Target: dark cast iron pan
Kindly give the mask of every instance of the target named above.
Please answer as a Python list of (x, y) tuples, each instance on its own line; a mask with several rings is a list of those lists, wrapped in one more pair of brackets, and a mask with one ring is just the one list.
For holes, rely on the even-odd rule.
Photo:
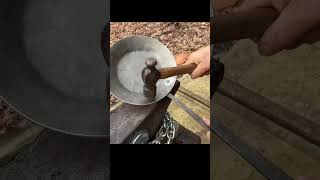
[(17, 111), (25, 117), (37, 124), (61, 132), (80, 136), (99, 137), (109, 137), (109, 123), (106, 117), (109, 110), (106, 93), (106, 81), (109, 77), (108, 68), (102, 54), (100, 45), (101, 39), (101, 31), (107, 19), (108, 13), (108, 2), (104, 0), (65, 0), (3, 0), (0, 9), (1, 26), (0, 31), (0, 97), (8, 103)]

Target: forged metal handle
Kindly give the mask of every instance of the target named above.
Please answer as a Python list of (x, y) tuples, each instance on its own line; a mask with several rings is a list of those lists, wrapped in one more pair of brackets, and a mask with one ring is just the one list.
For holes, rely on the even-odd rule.
[(189, 74), (193, 72), (193, 71), (197, 66), (196, 64), (192, 63), (190, 64), (177, 66), (177, 67), (160, 68), (159, 70), (160, 74), (160, 79), (164, 79), (170, 77), (178, 75), (187, 74)]
[[(263, 34), (272, 24), (277, 18), (280, 14), (272, 8), (256, 8), (245, 12), (233, 13), (225, 15), (219, 15), (211, 19), (212, 28), (210, 28), (210, 32), (212, 41), (212, 43), (219, 43), (236, 40), (259, 37), (263, 35)], [(317, 42), (320, 38), (320, 27), (318, 27), (313, 30), (305, 34), (305, 36), (299, 41), (302, 43), (312, 43)]]

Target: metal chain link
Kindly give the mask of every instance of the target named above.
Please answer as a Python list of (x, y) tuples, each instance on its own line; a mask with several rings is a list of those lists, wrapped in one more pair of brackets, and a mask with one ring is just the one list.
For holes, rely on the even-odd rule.
[(166, 112), (163, 119), (163, 123), (158, 132), (156, 135), (156, 138), (152, 141), (147, 144), (171, 144), (174, 138), (175, 138), (176, 132), (176, 126), (172, 117), (169, 113), (170, 112)]

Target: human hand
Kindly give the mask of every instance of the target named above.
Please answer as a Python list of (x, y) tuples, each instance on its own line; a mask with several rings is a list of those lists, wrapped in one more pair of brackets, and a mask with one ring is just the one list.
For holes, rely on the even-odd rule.
[(312, 30), (320, 25), (320, 18), (319, 14), (320, 8), (320, 0), (255, 0), (245, 0), (239, 7), (233, 8), (233, 12), (246, 11), (254, 8), (265, 7), (272, 7), (281, 13), (278, 18), (265, 32), (260, 40), (258, 47), (259, 51), (261, 55), (269, 56), (277, 53), (285, 49), (292, 49), (298, 46), (301, 39), (306, 33)]
[(191, 53), (190, 55), (186, 54), (180, 54), (176, 57), (176, 61), (178, 65), (183, 64), (187, 64), (194, 63), (197, 65), (196, 69), (192, 72), (191, 77), (193, 79), (200, 77), (201, 77), (210, 73), (210, 46), (206, 46), (208, 47), (203, 47)]
[[(204, 123), (208, 126), (210, 127), (210, 119), (206, 118), (203, 118)], [(210, 129), (207, 133), (207, 135), (206, 135), (209, 140), (210, 138)]]
[(302, 177), (298, 177), (297, 180), (315, 180), (309, 177), (301, 176)]

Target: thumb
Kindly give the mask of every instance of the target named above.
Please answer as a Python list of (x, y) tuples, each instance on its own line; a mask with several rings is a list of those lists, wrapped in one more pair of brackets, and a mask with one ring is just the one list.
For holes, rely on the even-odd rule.
[(183, 64), (187, 61), (189, 54), (185, 53), (181, 53), (177, 55), (176, 58), (176, 64), (179, 65)]
[(302, 177), (298, 177), (297, 180), (313, 180), (313, 179), (309, 177), (301, 176)]
[(195, 78), (201, 77), (207, 74), (210, 69), (210, 62), (208, 63), (204, 61), (202, 61), (195, 69), (192, 73), (191, 76), (192, 79), (197, 79)]
[(231, 12), (234, 13), (246, 11), (256, 8), (263, 7), (268, 7), (272, 6), (272, 2), (269, 0), (245, 0), (240, 3), (240, 5), (234, 7)]
[(308, 31), (317, 25), (320, 21), (320, 16), (317, 15), (320, 10), (319, 6), (313, 5), (319, 3), (318, 0), (311, 0), (307, 3), (302, 0), (296, 0), (290, 2), (286, 8), (282, 12), (278, 18), (273, 24), (264, 34), (262, 37), (258, 48), (261, 55), (269, 56), (274, 54), (284, 49), (290, 48), (290, 47), (294, 46), (299, 39), (301, 37)]

